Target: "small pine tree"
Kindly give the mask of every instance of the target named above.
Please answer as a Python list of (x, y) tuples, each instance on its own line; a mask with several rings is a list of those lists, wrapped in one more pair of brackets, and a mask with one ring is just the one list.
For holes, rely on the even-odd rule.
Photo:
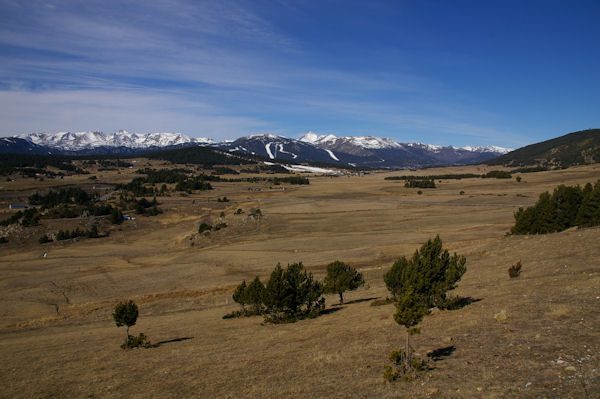
[(245, 314), (246, 312), (245, 304), (247, 303), (246, 294), (246, 290), (247, 286), (245, 280), (243, 280), (236, 288), (232, 296), (233, 301), (239, 304), (242, 308), (243, 313)]
[[(397, 299), (394, 320), (407, 329), (406, 348), (402, 368), (406, 372), (413, 371), (415, 362), (413, 361), (409, 343), (409, 335), (419, 333), (421, 328), (414, 328), (430, 312), (430, 308), (437, 306), (443, 308), (447, 305), (446, 292), (455, 288), (457, 283), (466, 271), (466, 258), (453, 253), (451, 257), (447, 249), (443, 249), (441, 238), (437, 236), (432, 240), (428, 240), (420, 249), (416, 251), (410, 260), (402, 257), (394, 264), (393, 273), (389, 272), (386, 285), (390, 282)], [(388, 368), (386, 372), (386, 378), (393, 374)]]
[(139, 313), (137, 305), (131, 300), (127, 300), (129, 301), (120, 302), (116, 305), (113, 314), (112, 314), (115, 321), (117, 327), (126, 326), (126, 344), (129, 339), (129, 328), (136, 324), (137, 318)]
[(335, 293), (339, 294), (340, 304), (343, 304), (343, 293), (346, 291), (351, 291), (356, 289), (365, 284), (362, 274), (351, 266), (341, 261), (336, 261), (327, 265), (327, 274), (324, 281), (324, 288), (326, 293)]
[(403, 369), (406, 372), (413, 371), (413, 362), (409, 339), (410, 335), (419, 334), (421, 329), (414, 326), (418, 325), (424, 317), (430, 313), (430, 309), (427, 305), (425, 300), (410, 289), (402, 294), (396, 303), (396, 311), (393, 317), (396, 323), (405, 327), (407, 332), (406, 337), (404, 357), (402, 357)]
[(415, 252), (410, 260), (402, 257), (397, 260), (390, 271), (383, 276), (388, 288), (397, 298), (410, 290), (423, 299), (429, 307), (443, 307), (446, 300), (446, 291), (453, 289), (466, 271), (466, 257), (455, 254), (450, 256), (449, 252), (442, 248), (442, 241), (438, 235), (435, 239), (427, 241), (420, 249)]

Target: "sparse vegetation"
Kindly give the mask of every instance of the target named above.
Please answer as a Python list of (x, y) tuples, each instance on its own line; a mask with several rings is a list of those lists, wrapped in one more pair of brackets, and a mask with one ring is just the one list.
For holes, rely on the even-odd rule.
[(310, 184), (310, 182), (308, 178), (300, 176), (292, 176), (288, 177), (277, 177), (273, 179), (272, 180), (273, 184), (276, 185), (280, 185), (285, 183), (293, 185), (306, 185)]
[(414, 180), (458, 180), (469, 178), (479, 178), (482, 176), (479, 174), (466, 173), (464, 174), (453, 174), (431, 175), (421, 176), (413, 175), (391, 176), (385, 178), (385, 180), (403, 180), (407, 181)]
[(513, 177), (512, 176), (511, 173), (504, 171), (499, 170), (495, 170), (489, 172), (482, 176), (482, 177), (487, 178), (505, 179), (509, 179)]
[(406, 182), (405, 185), (406, 188), (436, 188), (436, 186), (434, 180), (417, 180), (411, 179)]

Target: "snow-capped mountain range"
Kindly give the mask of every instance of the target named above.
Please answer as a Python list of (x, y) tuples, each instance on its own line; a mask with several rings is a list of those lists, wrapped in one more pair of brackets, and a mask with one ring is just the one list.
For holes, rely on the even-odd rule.
[(199, 145), (216, 147), (225, 151), (258, 155), (271, 159), (280, 159), (300, 163), (311, 163), (347, 164), (359, 166), (403, 168), (442, 165), (479, 163), (506, 153), (512, 150), (494, 146), (482, 147), (468, 146), (464, 147), (440, 146), (418, 143), (399, 143), (391, 139), (372, 136), (361, 136), (339, 137), (332, 135), (318, 135), (310, 131), (298, 140), (272, 134), (259, 134), (242, 137), (234, 141), (216, 142), (208, 138), (192, 138), (180, 133), (131, 133), (121, 130), (110, 134), (96, 131), (80, 132), (39, 133), (23, 134), (9, 138), (0, 138), (0, 153), (16, 152), (70, 154), (137, 153), (145, 151)]
[(107, 134), (98, 131), (76, 132), (61, 132), (52, 134), (42, 133), (21, 134), (16, 137), (29, 141), (40, 146), (44, 146), (64, 151), (73, 151), (88, 150), (100, 147), (124, 147), (134, 149), (146, 149), (156, 147), (160, 148), (164, 147), (177, 146), (188, 144), (210, 144), (215, 142), (206, 138), (191, 138), (180, 133), (131, 133), (120, 129), (117, 133)]

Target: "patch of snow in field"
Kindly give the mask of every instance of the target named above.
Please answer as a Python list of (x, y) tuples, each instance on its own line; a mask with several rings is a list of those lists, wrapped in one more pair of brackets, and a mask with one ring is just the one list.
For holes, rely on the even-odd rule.
[(282, 165), (284, 168), (290, 171), (301, 172), (317, 173), (332, 174), (338, 174), (340, 173), (333, 170), (315, 167), (306, 166), (302, 165)]

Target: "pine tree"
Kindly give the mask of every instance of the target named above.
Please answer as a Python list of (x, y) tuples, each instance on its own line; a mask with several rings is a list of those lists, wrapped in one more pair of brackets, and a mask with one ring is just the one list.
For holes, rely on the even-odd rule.
[[(421, 332), (415, 326), (430, 312), (430, 308), (436, 306), (442, 308), (446, 305), (446, 292), (453, 289), (466, 271), (466, 257), (455, 254), (450, 255), (447, 249), (443, 249), (440, 237), (436, 236), (434, 240), (429, 240), (418, 250), (414, 254), (410, 260), (402, 257), (394, 264), (393, 272), (385, 273), (388, 277), (386, 284), (392, 287), (397, 299), (394, 320), (407, 329), (406, 348), (404, 355), (400, 356), (402, 371), (407, 372), (413, 371), (413, 361), (409, 343), (409, 335)], [(395, 379), (399, 371), (389, 368), (386, 372), (386, 378)], [(398, 352), (393, 352), (391, 357), (397, 358)]]
[(420, 249), (415, 251), (410, 261), (403, 257), (399, 258), (391, 269), (394, 270), (392, 282), (393, 291), (398, 297), (410, 290), (416, 295), (422, 298), (429, 307), (439, 306), (444, 307), (447, 291), (453, 289), (466, 270), (465, 265), (466, 261), (465, 257), (454, 254), (450, 256), (448, 250), (443, 249), (441, 238), (437, 236), (432, 240), (428, 240)]
[(351, 291), (356, 289), (365, 284), (362, 274), (351, 266), (341, 261), (336, 261), (327, 265), (327, 274), (324, 281), (324, 288), (326, 293), (338, 293), (340, 300), (340, 304), (343, 304), (343, 293), (346, 291)]
[(245, 304), (247, 303), (246, 289), (247, 287), (245, 280), (243, 280), (236, 288), (232, 296), (233, 301), (241, 305), (243, 313), (245, 314), (246, 312)]
[(582, 202), (583, 196), (582, 190), (580, 186), (570, 186), (560, 185), (553, 191), (552, 200), (555, 211), (555, 216), (554, 225), (555, 231), (562, 231), (571, 227), (575, 226), (576, 217), (579, 209)]
[(583, 199), (575, 220), (576, 225), (583, 227), (588, 227), (600, 225), (600, 180), (593, 186), (589, 183), (586, 185), (583, 191)]
[(301, 262), (288, 265), (284, 272), (279, 263), (272, 273), (266, 287), (265, 302), (267, 309), (267, 319), (272, 320), (288, 320), (292, 321), (301, 318), (315, 315), (324, 308), (323, 287), (319, 282), (315, 281), (311, 273), (307, 272)]
[(405, 257), (401, 257), (395, 262), (390, 270), (384, 274), (384, 281), (394, 300), (397, 300), (398, 294), (402, 290), (403, 286), (403, 280), (402, 273), (406, 269), (408, 262)]
[(256, 314), (260, 314), (263, 312), (265, 292), (265, 287), (258, 276), (246, 287), (244, 295), (248, 305), (252, 306), (252, 313)]
[(282, 312), (285, 306), (284, 304), (285, 296), (285, 284), (283, 274), (283, 270), (279, 262), (272, 272), (266, 286), (265, 303), (268, 313), (273, 314), (277, 314)]

